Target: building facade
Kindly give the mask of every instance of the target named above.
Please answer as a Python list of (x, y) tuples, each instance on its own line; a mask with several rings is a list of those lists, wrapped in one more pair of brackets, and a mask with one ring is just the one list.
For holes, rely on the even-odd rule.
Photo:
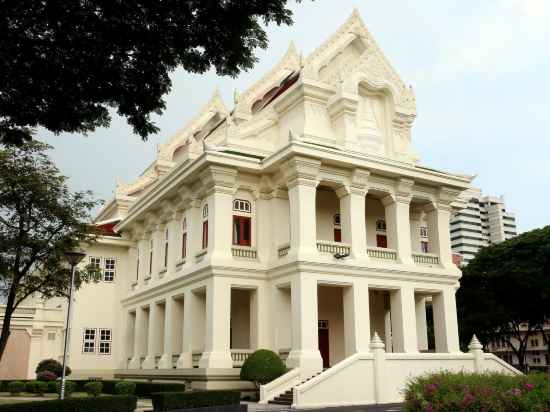
[(460, 255), (463, 264), (467, 264), (477, 253), (481, 248), (507, 240), (517, 235), (516, 217), (514, 213), (509, 212), (506, 208), (503, 197), (486, 196), (482, 195), (481, 190), (476, 188), (472, 188), (463, 192), (460, 196), (467, 206), (455, 214), (451, 219), (450, 231), (451, 235), (451, 243), (453, 252)]
[[(88, 251), (88, 261), (103, 268), (103, 282), (85, 287), (77, 293), (70, 361), (75, 374), (189, 381), (194, 388), (245, 388), (251, 385), (238, 379), (240, 365), (253, 350), (266, 347), (279, 353), (291, 371), (260, 390), (263, 403), (290, 389), (294, 406), (388, 402), (401, 399), (400, 389), (411, 376), (443, 368), (451, 370), (498, 370), (516, 372), (495, 356), (484, 354), (475, 338), (468, 354), (460, 353), (454, 293), (459, 286), (460, 270), (453, 264), (449, 228), (452, 212), (463, 205), (458, 195), (469, 187), (471, 178), (421, 166), (411, 141), (411, 129), (417, 111), (413, 90), (400, 79), (355, 11), (339, 30), (305, 59), (293, 46), (269, 73), (234, 98), (234, 108), (228, 109), (217, 92), (189, 124), (159, 148), (157, 158), (135, 182), (117, 185), (115, 198), (97, 215), (96, 223), (114, 231), (118, 236), (105, 236)], [(432, 300), (436, 347), (427, 354), (426, 301)]]

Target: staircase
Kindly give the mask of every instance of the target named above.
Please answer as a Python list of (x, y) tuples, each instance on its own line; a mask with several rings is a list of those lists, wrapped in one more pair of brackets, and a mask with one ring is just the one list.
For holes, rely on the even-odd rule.
[[(268, 404), (283, 405), (288, 406), (292, 405), (293, 401), (293, 387), (285, 392), (277, 396), (272, 400), (268, 401)], [(322, 373), (324, 371), (322, 371), (308, 378), (301, 382), (297, 385), (295, 386), (298, 386), (308, 381)]]

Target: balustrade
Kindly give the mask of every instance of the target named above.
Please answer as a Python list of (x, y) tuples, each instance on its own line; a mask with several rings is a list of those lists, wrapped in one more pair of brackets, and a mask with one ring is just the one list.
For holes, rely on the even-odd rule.
[(317, 240), (317, 248), (319, 252), (325, 253), (345, 255), (350, 255), (350, 245), (344, 243), (327, 241), (321, 240)]
[(420, 253), (414, 253), (412, 254), (413, 260), (414, 262), (418, 264), (431, 265), (439, 265), (439, 256), (434, 254)]
[(367, 248), (367, 250), (368, 256), (375, 259), (388, 260), (396, 261), (397, 259), (397, 251), (395, 250), (386, 248), (370, 247), (371, 248)]
[(233, 246), (232, 249), (232, 254), (234, 257), (252, 259), (257, 259), (257, 250), (254, 248), (249, 247)]

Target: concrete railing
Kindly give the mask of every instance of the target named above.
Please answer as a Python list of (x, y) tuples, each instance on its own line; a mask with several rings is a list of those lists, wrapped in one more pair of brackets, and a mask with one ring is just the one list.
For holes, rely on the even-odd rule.
[(319, 252), (325, 253), (345, 255), (349, 255), (350, 251), (350, 245), (344, 243), (338, 242), (329, 241), (321, 240), (317, 240), (317, 248)]
[(231, 352), (231, 356), (233, 363), (233, 367), (241, 367), (245, 361), (254, 351), (253, 349), (231, 349), (230, 352)]
[(252, 259), (257, 259), (257, 251), (255, 248), (249, 247), (236, 246), (232, 246), (232, 254), (234, 257)]
[(259, 403), (264, 404), (281, 394), (292, 388), (300, 383), (301, 379), (301, 374), (299, 368), (294, 368), (285, 374), (265, 385), (260, 385), (260, 399)]
[(286, 243), (284, 244), (279, 246), (278, 249), (278, 254), (279, 258), (281, 258), (287, 255), (290, 249), (290, 243)]
[(396, 261), (397, 259), (397, 251), (393, 249), (374, 247), (369, 247), (368, 246), (367, 251), (368, 256), (375, 259), (388, 260)]
[(414, 262), (418, 264), (429, 265), (439, 265), (439, 256), (434, 254), (424, 253), (412, 253), (412, 257)]

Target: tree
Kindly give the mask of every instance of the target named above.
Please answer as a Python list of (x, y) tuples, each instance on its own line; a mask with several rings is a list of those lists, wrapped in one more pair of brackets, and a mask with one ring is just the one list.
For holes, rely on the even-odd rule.
[(151, 120), (151, 113), (161, 113), (165, 106), (164, 96), (171, 88), (170, 73), (179, 66), (189, 72), (203, 73), (213, 66), (219, 75), (236, 76), (240, 71), (251, 68), (256, 61), (254, 54), (255, 48), (267, 48), (267, 36), (261, 23), (292, 24), (292, 13), (286, 6), (287, 0), (200, 0), (126, 1), (80, 0), (67, 2), (38, 0), (3, 1), (0, 25), (0, 142), (18, 144), (32, 137), (33, 128), (41, 126), (55, 133), (68, 132), (85, 133), (110, 124), (109, 108), (115, 108), (143, 139), (159, 130)]
[(528, 340), (534, 333), (541, 331), (545, 321), (550, 317), (550, 225), (520, 235), (504, 242), (483, 248), (463, 270), (460, 289), (457, 294), (457, 304), (462, 338), (469, 338), (475, 332), (485, 346), (496, 337), (503, 338), (508, 346), (518, 358), (520, 368), (524, 368)]
[[(35, 140), (18, 147), (9, 147), (0, 151), (0, 299), (5, 300), (4, 315), (0, 337), (0, 361), (3, 355), (9, 336), (12, 316), (19, 305), (26, 299), (32, 296), (41, 297), (45, 299), (62, 296), (67, 296), (70, 282), (70, 271), (65, 264), (63, 252), (77, 248), (84, 243), (92, 243), (96, 236), (96, 229), (88, 223), (90, 219), (89, 213), (99, 202), (92, 199), (91, 192), (80, 192), (72, 193), (67, 186), (67, 178), (62, 175), (45, 153), (49, 146)], [(94, 281), (99, 274), (91, 268), (76, 271), (76, 288), (84, 281)]]

